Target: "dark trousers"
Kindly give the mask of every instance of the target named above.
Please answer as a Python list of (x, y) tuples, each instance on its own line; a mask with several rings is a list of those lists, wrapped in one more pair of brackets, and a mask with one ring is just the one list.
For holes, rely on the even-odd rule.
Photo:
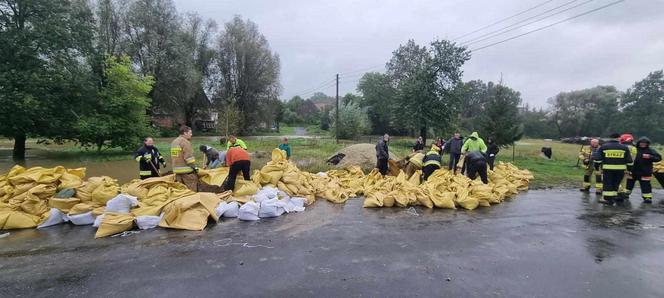
[(481, 179), (481, 180), (484, 184), (488, 184), (487, 171), (487, 165), (484, 161), (480, 163), (466, 163), (467, 171), (467, 177), (474, 180), (477, 177), (478, 173)]
[(456, 173), (456, 164), (459, 162), (461, 154), (459, 153), (450, 153), (450, 159), (448, 165), (448, 170), (454, 170), (454, 173)]
[(488, 157), (488, 159), (489, 169), (492, 170), (494, 169), (495, 156), (491, 157)]
[(388, 171), (388, 159), (377, 159), (377, 167), (382, 175), (386, 175)]
[(440, 166), (438, 165), (427, 165), (422, 168), (423, 175), (422, 178), (426, 181), (430, 175), (434, 173), (436, 170), (440, 169)]
[(630, 194), (632, 190), (633, 190), (636, 183), (638, 181), (640, 185), (642, 196), (645, 199), (652, 199), (652, 186), (651, 182), (652, 176), (640, 176), (634, 175), (633, 174), (632, 179), (628, 179), (627, 182), (626, 188)]
[(608, 170), (604, 169), (603, 172), (603, 196), (605, 200), (610, 201), (614, 200), (618, 195), (618, 189), (621, 182), (625, 174), (624, 170)]
[(223, 188), (225, 190), (234, 190), (236, 180), (238, 173), (242, 172), (244, 180), (249, 181), (250, 179), (250, 160), (242, 160), (241, 161), (237, 161), (230, 166), (230, 168), (226, 183)]

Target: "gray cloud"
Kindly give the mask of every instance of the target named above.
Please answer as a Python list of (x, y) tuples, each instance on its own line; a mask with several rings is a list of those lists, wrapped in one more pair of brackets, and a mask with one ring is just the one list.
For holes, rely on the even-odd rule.
[[(340, 93), (354, 92), (359, 75), (357, 71), (344, 78), (343, 73), (379, 66), (375, 70), (380, 71), (394, 49), (411, 38), (424, 45), (435, 38), (453, 38), (540, 3), (544, 0), (512, 1), (479, 0), (454, 2), (429, 0), (413, 1), (359, 1), (345, 0), (321, 2), (301, 0), (265, 1), (249, 0), (241, 1), (175, 0), (179, 11), (194, 11), (221, 24), (238, 14), (255, 22), (269, 41), (273, 50), (279, 53), (282, 62), (281, 81), (283, 88), (282, 98), (287, 98), (320, 85), (338, 73), (342, 74)], [(664, 68), (664, 0), (628, 0), (617, 5), (502, 44), (475, 52), (464, 68), (464, 80), (480, 79), (486, 81), (498, 81), (501, 73), (506, 84), (522, 93), (524, 101), (535, 106), (543, 106), (548, 98), (562, 91), (592, 87), (596, 85), (614, 85), (623, 91), (652, 71)], [(613, 0), (596, 0), (574, 10), (482, 43), (471, 45), (470, 49), (534, 29), (608, 3)], [(537, 11), (563, 4), (569, 0), (555, 0)], [(334, 86), (320, 89), (327, 94), (334, 94)], [(497, 29), (520, 19), (516, 18), (492, 28)], [(584, 2), (580, 0), (571, 5)]]

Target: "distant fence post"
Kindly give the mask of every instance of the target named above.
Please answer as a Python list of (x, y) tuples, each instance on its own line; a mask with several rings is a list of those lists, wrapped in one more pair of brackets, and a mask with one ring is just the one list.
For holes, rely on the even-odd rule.
[(515, 151), (516, 143), (515, 141), (512, 147), (513, 150), (512, 151), (513, 155), (512, 153), (512, 162), (515, 162)]

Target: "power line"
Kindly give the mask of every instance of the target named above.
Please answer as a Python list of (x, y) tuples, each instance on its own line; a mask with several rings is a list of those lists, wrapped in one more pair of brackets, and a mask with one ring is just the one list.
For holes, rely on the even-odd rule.
[(312, 91), (316, 91), (314, 90), (319, 89), (328, 84), (335, 81), (334, 77), (333, 79), (324, 81), (316, 87), (311, 88), (307, 88), (293, 94), (297, 95), (301, 93), (304, 94), (310, 93)]
[[(511, 27), (540, 16), (547, 13), (553, 11), (549, 10), (541, 14), (525, 19), (521, 21), (494, 31), (482, 35), (470, 40), (461, 43), (466, 46), (472, 44), (487, 40), (504, 34), (527, 26), (541, 21), (579, 7), (594, 1), (595, 0), (589, 0), (573, 6), (554, 13), (519, 26), (512, 28)], [(554, 9), (553, 10), (557, 9), (577, 1), (578, 0), (573, 0), (575, 1), (568, 2)], [(497, 34), (493, 34), (497, 32), (501, 32)]]
[(567, 21), (583, 16), (587, 15), (592, 13), (609, 7), (620, 3), (626, 0), (618, 0), (591, 10), (585, 12), (559, 21), (524, 33), (493, 43), (477, 48), (471, 49), (472, 52), (474, 52), (487, 48), (509, 41), (526, 35), (546, 29)]
[(533, 7), (527, 9), (516, 14), (502, 19), (490, 24), (477, 29), (473, 31), (469, 32), (457, 37), (452, 39), (454, 41), (470, 35), (488, 28), (500, 23), (518, 16), (531, 11), (542, 6), (554, 1), (555, 0), (549, 0), (541, 3)]
[(325, 85), (323, 85), (308, 92), (300, 94), (295, 94), (304, 98), (305, 97), (315, 94), (315, 93), (324, 91), (326, 89), (334, 86), (336, 82), (336, 79), (332, 81)]

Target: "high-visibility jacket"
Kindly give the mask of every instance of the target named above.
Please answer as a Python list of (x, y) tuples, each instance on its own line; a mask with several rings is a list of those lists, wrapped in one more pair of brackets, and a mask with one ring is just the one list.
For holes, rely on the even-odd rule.
[(589, 146), (590, 147), (585, 147), (580, 151), (578, 159), (583, 161), (588, 160), (588, 164), (585, 164), (589, 167), (598, 162), (595, 158), (598, 156), (598, 151), (600, 147), (600, 146), (594, 148)]
[(441, 166), (441, 159), (440, 154), (436, 151), (429, 151), (425, 156), (423, 160), (423, 166), (431, 165), (435, 165), (439, 167)]
[(409, 162), (410, 162), (417, 166), (421, 168), (423, 166), (423, 162), (425, 155), (422, 153), (415, 153), (409, 158)]
[(486, 153), (487, 151), (487, 147), (483, 140), (484, 139), (479, 138), (479, 136), (477, 132), (473, 132), (470, 136), (464, 143), (461, 150), (462, 153), (469, 152), (474, 152), (478, 151), (479, 152)]
[(196, 168), (196, 161), (193, 152), (192, 145), (188, 140), (181, 136), (180, 136), (171, 143), (171, 158), (173, 166), (173, 172), (176, 174), (187, 174), (193, 172)]
[(630, 151), (627, 146), (621, 144), (615, 140), (611, 140), (606, 143), (599, 148), (597, 155), (597, 162), (602, 164), (602, 170), (627, 170), (627, 165), (633, 163), (632, 157)]
[[(139, 176), (154, 176), (158, 174), (155, 170), (160, 168), (160, 164), (165, 164), (165, 160), (156, 147), (152, 146), (149, 147), (144, 145), (140, 148), (133, 154), (133, 158), (139, 163)], [(153, 166), (155, 167), (153, 170)]]
[(231, 143), (229, 140), (226, 145), (226, 150), (228, 150), (232, 147), (234, 147), (238, 146), (246, 150), (247, 150), (248, 147), (247, 147), (246, 143), (242, 140), (238, 138), (236, 138), (236, 142), (235, 143)]

